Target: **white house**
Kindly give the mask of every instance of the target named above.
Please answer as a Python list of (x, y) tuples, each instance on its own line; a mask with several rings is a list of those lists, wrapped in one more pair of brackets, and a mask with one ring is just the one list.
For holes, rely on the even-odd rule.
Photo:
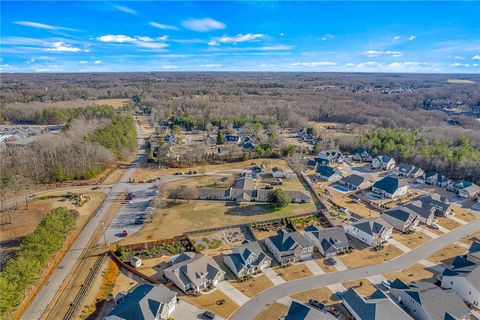
[(272, 170), (272, 176), (275, 178), (284, 178), (285, 176), (283, 170), (277, 167), (274, 167)]
[(235, 275), (240, 278), (251, 275), (271, 266), (272, 259), (263, 251), (258, 241), (251, 241), (232, 248), (232, 253), (223, 256), (224, 262)]
[(379, 155), (372, 160), (372, 165), (371, 163), (372, 168), (376, 169), (381, 168), (384, 170), (389, 170), (394, 168), (396, 164), (395, 160), (391, 157), (386, 155)]
[(277, 235), (271, 236), (265, 239), (265, 244), (267, 247), (273, 254), (276, 260), (282, 265), (292, 263), (303, 260), (311, 258), (313, 253), (313, 246), (301, 233), (297, 232), (292, 232), (288, 233), (281, 230)]
[(393, 227), (384, 220), (380, 218), (365, 218), (349, 225), (344, 226), (346, 233), (363, 242), (373, 247), (378, 246), (382, 244), (392, 237)]
[(315, 172), (318, 178), (324, 181), (326, 181), (331, 182), (336, 181), (342, 178), (342, 176), (339, 170), (335, 168), (325, 165), (320, 165), (322, 166), (318, 166)]
[(349, 247), (349, 242), (347, 237), (343, 228), (341, 227), (320, 228), (314, 225), (311, 225), (304, 229), (304, 235), (319, 251), (324, 257), (329, 257), (344, 253), (348, 251)]

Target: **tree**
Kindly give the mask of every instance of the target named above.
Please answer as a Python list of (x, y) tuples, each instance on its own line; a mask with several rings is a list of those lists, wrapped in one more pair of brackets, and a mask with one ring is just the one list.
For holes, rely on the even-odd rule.
[(282, 189), (276, 189), (268, 192), (267, 197), (270, 204), (272, 208), (277, 209), (279, 209), (287, 206), (290, 204), (291, 200), (287, 193)]
[(284, 146), (281, 151), (282, 152), (282, 156), (286, 157), (288, 156), (292, 156), (296, 154), (297, 152), (297, 150), (295, 146), (293, 145), (286, 145), (288, 146)]
[(217, 144), (219, 145), (223, 145), (225, 142), (225, 137), (222, 131), (219, 131), (217, 135)]

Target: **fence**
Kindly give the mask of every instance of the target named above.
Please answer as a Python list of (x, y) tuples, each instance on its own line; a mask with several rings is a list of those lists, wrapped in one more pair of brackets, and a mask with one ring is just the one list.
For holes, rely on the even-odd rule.
[(190, 240), (187, 235), (183, 235), (181, 236), (177, 236), (172, 238), (159, 240), (152, 241), (139, 243), (123, 245), (122, 246), (125, 250), (147, 249), (165, 244), (169, 244), (182, 241), (187, 241), (191, 244)]
[(128, 264), (122, 261), (113, 251), (109, 251), (109, 253), (112, 258), (118, 266), (127, 270), (149, 282), (153, 284), (159, 284), (162, 282), (152, 277), (146, 275), (141, 272), (140, 272)]

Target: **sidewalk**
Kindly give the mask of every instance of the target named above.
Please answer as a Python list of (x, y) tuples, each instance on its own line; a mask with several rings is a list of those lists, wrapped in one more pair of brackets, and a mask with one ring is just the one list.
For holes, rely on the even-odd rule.
[(389, 243), (393, 245), (405, 253), (410, 251), (412, 250), (408, 247), (404, 245), (398, 241), (393, 239), (389, 239)]
[(264, 268), (264, 273), (274, 285), (278, 285), (287, 282), (282, 278), (271, 268), (266, 268), (265, 270)]
[(217, 284), (217, 288), (231, 299), (240, 306), (246, 303), (246, 302), (250, 299), (237, 289), (231, 285), (231, 284), (224, 280)]
[(315, 261), (311, 259), (307, 260), (304, 261), (304, 262), (308, 269), (315, 275), (323, 274), (325, 273)]

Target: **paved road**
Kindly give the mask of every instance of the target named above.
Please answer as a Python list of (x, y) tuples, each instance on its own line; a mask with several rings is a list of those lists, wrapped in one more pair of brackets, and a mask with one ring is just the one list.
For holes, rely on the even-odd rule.
[[(284, 283), (275, 286), (254, 297), (238, 309), (229, 319), (236, 320), (252, 319), (268, 305), (279, 299), (290, 295), (294, 293), (344, 282), (383, 274), (403, 269), (429, 256), (434, 252), (468, 235), (480, 231), (480, 220), (476, 220), (427, 243), (414, 249), (391, 261), (380, 264), (320, 275), (310, 277)], [(480, 215), (477, 210), (476, 214), (480, 217)]]
[(55, 270), (51, 275), (44, 287), (40, 290), (30, 306), (23, 315), (21, 319), (30, 320), (39, 319), (45, 311), (62, 284), (72, 269), (75, 263), (89, 243), (97, 228), (104, 219), (109, 209), (115, 200), (119, 193), (123, 192), (127, 185), (129, 179), (142, 162), (144, 158), (144, 150), (139, 146), (144, 144), (144, 136), (140, 134), (139, 130), (137, 125), (138, 143), (139, 147), (137, 157), (128, 170), (123, 175), (118, 183), (114, 185), (109, 189), (105, 200), (102, 205), (91, 218), (71, 247)]

